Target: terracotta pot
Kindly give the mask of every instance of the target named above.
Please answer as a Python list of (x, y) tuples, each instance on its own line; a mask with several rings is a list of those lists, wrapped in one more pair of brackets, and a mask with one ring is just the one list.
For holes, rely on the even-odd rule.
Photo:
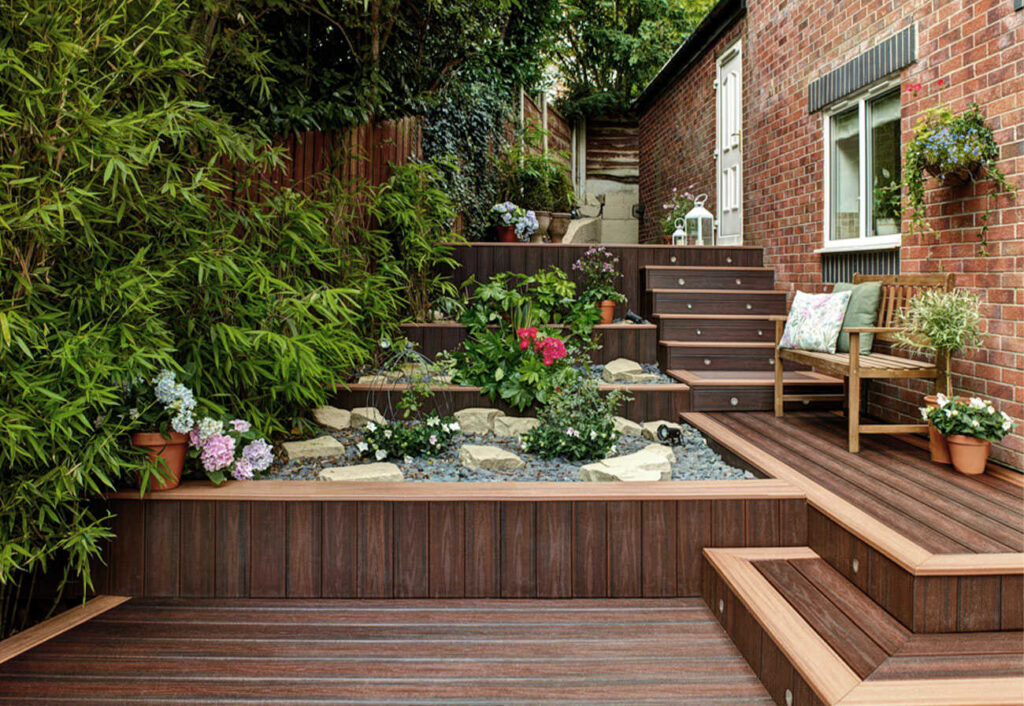
[(955, 469), (963, 474), (976, 475), (983, 473), (985, 469), (991, 448), (991, 441), (963, 435), (951, 435), (947, 437), (951, 460)]
[[(929, 447), (932, 461), (936, 463), (947, 464), (951, 463), (949, 449), (946, 437), (939, 432), (931, 422), (928, 422), (929, 442)], [(930, 409), (938, 407), (938, 398), (934, 395), (929, 395), (924, 398), (926, 406)]]
[(568, 229), (571, 216), (571, 213), (565, 212), (551, 212), (551, 219), (548, 230), (548, 235), (552, 243), (561, 243)]
[(601, 324), (610, 324), (613, 322), (616, 303), (612, 300), (603, 300), (596, 304), (601, 311)]
[(507, 226), (503, 225), (501, 226), (496, 226), (497, 233), (499, 242), (510, 243), (515, 243), (520, 242), (516, 236), (514, 226)]
[(188, 437), (184, 434), (169, 432), (169, 439), (157, 432), (138, 432), (131, 435), (131, 442), (133, 446), (146, 449), (148, 458), (151, 463), (160, 463), (159, 478), (155, 474), (151, 475), (149, 489), (154, 491), (167, 490), (178, 486), (181, 479), (187, 449)]
[(536, 234), (543, 236), (547, 234), (552, 217), (551, 211), (537, 210), (536, 209), (535, 214), (538, 223), (538, 227)]

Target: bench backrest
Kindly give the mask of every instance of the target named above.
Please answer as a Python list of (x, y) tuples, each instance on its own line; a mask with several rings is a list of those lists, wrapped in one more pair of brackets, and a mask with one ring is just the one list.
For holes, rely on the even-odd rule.
[[(865, 282), (882, 282), (882, 293), (876, 325), (880, 327), (897, 327), (899, 323), (899, 313), (915, 295), (927, 290), (936, 289), (950, 291), (954, 288), (955, 275), (951, 273), (883, 275), (862, 275), (858, 273), (853, 276), (853, 285)], [(882, 340), (896, 340), (892, 334), (883, 333), (875, 336)]]

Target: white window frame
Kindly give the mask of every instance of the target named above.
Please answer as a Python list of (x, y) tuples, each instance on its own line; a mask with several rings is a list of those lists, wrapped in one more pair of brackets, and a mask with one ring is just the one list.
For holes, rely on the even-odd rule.
[[(743, 196), (742, 143), (743, 116), (742, 107), (743, 95), (742, 66), (742, 38), (738, 37), (719, 54), (716, 60), (716, 108), (715, 175), (714, 186), (716, 193), (715, 220), (714, 227), (715, 235), (714, 244), (718, 244), (717, 239), (721, 226), (724, 211), (738, 209), (738, 218), (741, 240), (743, 236), (743, 209), (739, 206)], [(730, 176), (722, 179), (721, 170), (722, 161), (720, 147), (723, 143), (723, 137), (730, 132), (730, 126), (725, 124), (729, 118), (724, 109), (726, 99), (725, 90), (734, 90), (733, 103), (738, 96), (740, 104), (738, 133), (735, 140), (730, 139), (728, 149), (737, 149), (741, 151), (741, 162), (739, 168), (734, 170)], [(738, 58), (741, 64), (739, 84), (732, 88), (726, 89), (723, 81), (722, 66), (733, 58)], [(727, 207), (725, 203), (726, 197), (732, 199)], [(724, 188), (729, 181), (729, 189)], [(735, 85), (734, 81), (727, 85)]]
[[(869, 210), (865, 205), (866, 200), (871, 198), (873, 191), (869, 183), (868, 144), (871, 135), (867, 123), (868, 113), (866, 106), (867, 102), (900, 87), (899, 76), (895, 75), (874, 84), (869, 88), (831, 106), (823, 115), (824, 190), (823, 195), (823, 245), (816, 253), (827, 253), (895, 249), (902, 246), (902, 234), (875, 236), (869, 235)], [(859, 215), (859, 237), (842, 240), (831, 240), (832, 219), (831, 208), (832, 167), (831, 152), (831, 126), (833, 117), (854, 107), (858, 108), (859, 150), (859, 181), (861, 188)]]

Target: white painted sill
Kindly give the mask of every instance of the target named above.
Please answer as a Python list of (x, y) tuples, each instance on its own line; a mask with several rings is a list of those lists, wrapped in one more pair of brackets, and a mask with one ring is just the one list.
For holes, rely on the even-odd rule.
[(901, 248), (901, 236), (899, 234), (892, 236), (879, 236), (868, 238), (831, 242), (813, 252), (816, 254), (828, 254), (858, 252), (865, 252), (896, 249)]

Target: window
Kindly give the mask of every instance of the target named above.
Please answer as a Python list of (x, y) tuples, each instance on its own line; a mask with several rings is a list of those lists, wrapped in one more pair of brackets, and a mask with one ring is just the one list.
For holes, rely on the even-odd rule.
[(870, 249), (900, 246), (900, 196), (901, 164), (900, 91), (886, 88), (874, 91), (842, 104), (826, 117), (825, 128), (826, 147), (825, 164), (825, 250)]

